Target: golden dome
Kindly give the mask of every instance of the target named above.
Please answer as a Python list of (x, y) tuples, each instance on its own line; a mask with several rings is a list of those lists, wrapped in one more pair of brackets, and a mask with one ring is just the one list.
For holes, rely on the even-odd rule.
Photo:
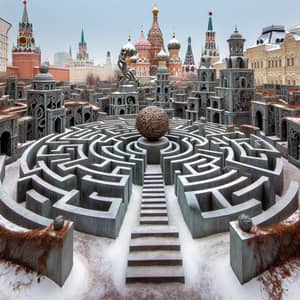
[(153, 14), (156, 15), (159, 13), (159, 10), (156, 5), (155, 5), (152, 10)]

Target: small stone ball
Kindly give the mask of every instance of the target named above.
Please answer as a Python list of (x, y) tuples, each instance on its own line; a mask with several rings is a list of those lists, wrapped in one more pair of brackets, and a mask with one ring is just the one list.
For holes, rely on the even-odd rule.
[(57, 231), (61, 230), (64, 226), (64, 221), (65, 221), (63, 216), (57, 216), (54, 220), (53, 224), (55, 232), (56, 231)]
[(49, 68), (48, 65), (44, 64), (40, 65), (40, 69), (39, 67), (40, 73), (44, 74), (48, 73)]
[(244, 214), (240, 215), (238, 219), (239, 225), (240, 228), (245, 232), (250, 232), (253, 225), (253, 221), (252, 220), (248, 215)]
[(154, 141), (158, 140), (162, 137), (168, 132), (169, 128), (169, 119), (168, 115), (162, 108), (154, 106), (149, 106), (140, 111), (137, 116), (136, 122), (136, 126), (141, 135), (150, 141)]

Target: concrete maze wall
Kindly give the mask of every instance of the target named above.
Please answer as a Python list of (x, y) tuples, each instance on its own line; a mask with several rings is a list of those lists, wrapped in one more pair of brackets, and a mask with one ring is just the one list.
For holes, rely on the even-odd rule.
[[(61, 214), (74, 222), (75, 229), (92, 234), (114, 238), (118, 235), (131, 196), (132, 184), (143, 185), (143, 177), (147, 159), (146, 150), (140, 147), (137, 141), (140, 136), (136, 130), (134, 120), (108, 120), (106, 121), (77, 126), (62, 134), (49, 136), (36, 142), (27, 149), (21, 159), (20, 168), (21, 177), (18, 182), (18, 202), (26, 202), (26, 209), (44, 219), (51, 219)], [(160, 161), (166, 185), (173, 185), (185, 220), (193, 237), (197, 238), (228, 230), (230, 221), (236, 220), (240, 214), (245, 213), (251, 216), (258, 216), (273, 206), (276, 194), (281, 195), (283, 187), (283, 164), (278, 151), (271, 145), (255, 135), (248, 136), (238, 131), (227, 131), (224, 126), (210, 123), (204, 124), (187, 122), (183, 120), (172, 120), (168, 135), (169, 143), (161, 152)]]

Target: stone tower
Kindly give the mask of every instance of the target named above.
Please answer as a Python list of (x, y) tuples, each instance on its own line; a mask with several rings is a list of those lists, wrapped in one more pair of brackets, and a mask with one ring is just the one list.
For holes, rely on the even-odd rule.
[(189, 37), (188, 40), (188, 45), (186, 54), (183, 66), (183, 71), (184, 77), (194, 77), (192, 76), (196, 74), (196, 69), (195, 62), (193, 54), (191, 41), (191, 37)]
[(251, 101), (256, 99), (255, 98), (254, 70), (248, 68), (248, 59), (244, 57), (243, 53), (245, 40), (235, 27), (235, 30), (228, 40), (230, 55), (226, 60), (226, 69), (220, 71), (220, 86), (216, 88), (216, 97), (211, 97), (211, 113), (209, 117), (210, 121), (217, 123), (223, 123), (227, 125), (232, 124), (238, 125), (245, 124), (250, 124)]
[(152, 11), (153, 15), (153, 22), (148, 34), (148, 41), (149, 41), (151, 45), (150, 54), (150, 66), (151, 64), (150, 71), (150, 75), (156, 75), (158, 66), (158, 54), (161, 50), (163, 46), (163, 35), (159, 26), (158, 19), (159, 9), (155, 6)]
[(214, 92), (216, 85), (216, 70), (213, 65), (212, 58), (211, 56), (202, 56), (200, 60), (200, 64), (198, 70), (198, 75), (196, 84), (195, 82), (194, 90), (212, 92)]
[(169, 117), (173, 117), (173, 113), (174, 113), (173, 107), (170, 95), (170, 86), (169, 71), (167, 65), (167, 63), (169, 59), (169, 57), (166, 51), (162, 48), (162, 49), (158, 54), (159, 65), (157, 71), (157, 77), (155, 93), (155, 99), (153, 104), (162, 108), (168, 113)]
[(40, 66), (41, 62), (41, 53), (40, 48), (36, 46), (36, 43), (33, 34), (33, 27), (29, 20), (27, 8), (27, 2), (26, 0), (22, 2), (24, 3), (22, 22), (19, 23), (19, 31), (17, 41), (17, 45), (13, 47), (12, 54), (12, 65), (18, 69), (18, 77), (22, 79), (32, 79), (34, 74), (34, 67)]
[(210, 105), (210, 98), (215, 91), (216, 81), (216, 70), (212, 64), (211, 57), (209, 56), (202, 56), (201, 58), (196, 81), (194, 81), (193, 86), (192, 96), (188, 97), (187, 102), (188, 102), (186, 111), (185, 112), (186, 119), (196, 121), (201, 118), (206, 118), (207, 109)]
[(179, 56), (179, 53), (181, 46), (180, 42), (176, 39), (175, 35), (175, 31), (173, 34), (173, 36), (168, 45), (169, 55), (170, 55), (169, 62), (169, 71), (171, 76), (177, 77), (181, 77), (182, 75), (182, 62)]
[(202, 55), (200, 56), (207, 56), (211, 57), (211, 60), (212, 64), (213, 64), (219, 60), (219, 52), (216, 45), (216, 34), (213, 28), (212, 13), (213, 12), (209, 12), (208, 31), (207, 29), (206, 35), (206, 39), (205, 46), (202, 52)]
[(32, 117), (33, 121), (32, 126), (32, 139), (38, 139), (55, 132), (58, 133), (64, 132), (65, 128), (65, 116), (64, 97), (61, 89), (56, 89), (56, 83), (52, 75), (48, 73), (48, 66), (43, 64), (40, 68), (40, 73), (35, 76), (32, 82), (33, 89), (28, 91), (27, 98), (28, 96), (28, 115)]

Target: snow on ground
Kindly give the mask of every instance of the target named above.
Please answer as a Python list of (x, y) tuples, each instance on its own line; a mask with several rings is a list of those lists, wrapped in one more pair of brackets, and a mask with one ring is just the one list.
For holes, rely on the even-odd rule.
[[(131, 200), (118, 238), (115, 240), (98, 237), (78, 232), (74, 232), (74, 267), (63, 288), (58, 287), (55, 283), (45, 277), (41, 277), (39, 284), (37, 280), (37, 274), (20, 271), (15, 267), (0, 262), (0, 300), (7, 299), (28, 300), (53, 299), (57, 300), (66, 299), (76, 300), (81, 299), (109, 299), (113, 300), (124, 299), (136, 299), (141, 300), (156, 299), (220, 300), (250, 300), (269, 299), (261, 282), (255, 279), (246, 284), (241, 285), (235, 276), (230, 266), (229, 257), (229, 233), (220, 234), (200, 239), (192, 239), (190, 232), (185, 224), (175, 195), (173, 186), (166, 187), (170, 224), (175, 225), (179, 231), (185, 272), (186, 284), (139, 284), (125, 285), (125, 276), (129, 246), (130, 234), (134, 227), (138, 225), (140, 200), (142, 191), (141, 187), (134, 186)], [(300, 288), (300, 274), (294, 273), (291, 277), (284, 279), (283, 286), (285, 291), (283, 299), (299, 300)], [(11, 196), (16, 195), (16, 179), (18, 175), (18, 161), (6, 167), (6, 176), (4, 182), (4, 187)], [(285, 189), (292, 179), (300, 181), (299, 170), (285, 161)], [(156, 171), (155, 166), (148, 171)]]
[(14, 199), (16, 199), (17, 191), (17, 180), (19, 177), (19, 161), (21, 160), (18, 160), (5, 167), (7, 168), (5, 170), (5, 175), (4, 179), (3, 184), (5, 188), (6, 193)]
[(0, 300), (8, 300), (12, 299), (17, 300), (39, 300), (41, 299), (46, 300), (83, 299), (83, 294), (87, 288), (87, 282), (81, 278), (88, 278), (87, 265), (86, 259), (82, 255), (76, 254), (74, 256), (74, 265), (71, 273), (69, 277), (62, 288), (61, 288), (45, 276), (39, 277), (36, 272), (28, 273), (17, 266), (5, 263), (4, 262), (0, 263)]

